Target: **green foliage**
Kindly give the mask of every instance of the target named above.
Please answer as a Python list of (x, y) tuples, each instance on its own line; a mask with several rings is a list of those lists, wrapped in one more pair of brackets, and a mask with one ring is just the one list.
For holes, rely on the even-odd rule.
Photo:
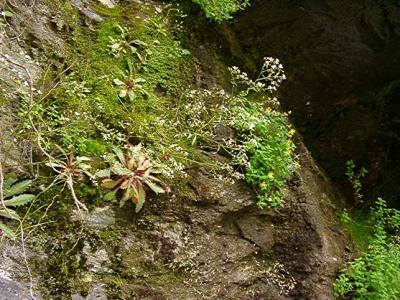
[(146, 195), (144, 186), (146, 186), (158, 194), (165, 192), (163, 188), (157, 184), (161, 182), (161, 181), (152, 175), (159, 172), (153, 167), (142, 151), (141, 143), (134, 147), (129, 147), (125, 155), (123, 153), (119, 148), (115, 148), (114, 151), (115, 155), (111, 155), (107, 158), (111, 168), (98, 171), (95, 176), (99, 178), (103, 178), (101, 186), (112, 191), (107, 193), (104, 197), (105, 200), (111, 200), (115, 199), (119, 190), (123, 191), (120, 201), (120, 205), (122, 208), (127, 200), (132, 200), (136, 207), (136, 212), (140, 211), (144, 203)]
[(145, 26), (138, 28), (135, 32), (135, 39), (142, 42), (139, 49), (141, 65), (140, 70), (141, 77), (145, 79), (149, 90), (153, 91), (160, 89), (168, 94), (176, 94), (183, 91), (183, 87), (189, 84), (190, 74), (190, 64), (191, 60), (190, 51), (182, 47), (181, 43), (174, 38), (174, 28), (170, 26), (166, 19), (159, 16), (155, 18)]
[(76, 144), (76, 148), (78, 153), (84, 153), (93, 156), (99, 156), (102, 154), (107, 152), (107, 144), (103, 143), (101, 140), (97, 140), (92, 138), (80, 138), (82, 139), (77, 139)]
[(77, 209), (80, 211), (81, 207), (84, 211), (88, 211), (87, 207), (77, 198), (74, 187), (75, 182), (80, 179), (85, 175), (89, 177), (93, 176), (90, 172), (91, 166), (87, 163), (91, 160), (86, 157), (75, 157), (72, 151), (68, 156), (60, 146), (59, 148), (65, 157), (65, 161), (50, 156), (48, 157), (49, 161), (45, 164), (48, 166), (57, 174), (53, 182), (53, 184), (61, 183), (69, 188), (72, 198)]
[(139, 40), (130, 40), (129, 37), (129, 29), (125, 27), (121, 27), (120, 25), (116, 25), (116, 27), (120, 32), (119, 38), (115, 38), (109, 35), (110, 41), (108, 45), (112, 54), (117, 58), (125, 55), (129, 55), (136, 54), (140, 60), (141, 57), (140, 54), (139, 55), (137, 46), (143, 45), (146, 46), (146, 44), (145, 44)]
[(339, 219), (342, 225), (347, 225), (351, 222), (351, 218), (347, 210), (346, 209), (340, 214)]
[[(283, 191), (286, 185), (288, 176), (292, 173), (296, 166), (296, 158), (293, 152), (295, 147), (292, 138), (295, 132), (288, 124), (286, 116), (278, 110), (279, 104), (274, 95), (279, 85), (285, 78), (283, 67), (277, 59), (266, 58), (259, 76), (255, 81), (248, 78), (247, 74), (234, 67), (230, 69), (234, 88), (232, 96), (221, 90), (190, 91), (181, 110), (180, 119), (185, 136), (191, 144), (211, 144), (229, 154), (232, 158), (230, 164), (215, 166), (226, 171), (231, 179), (243, 179), (243, 172), (246, 180), (258, 189), (258, 206), (279, 207), (283, 205)], [(220, 127), (233, 130), (234, 134), (230, 136), (217, 136)]]
[[(232, 69), (232, 81), (234, 88), (230, 96), (223, 90), (186, 91), (192, 80), (192, 63), (190, 51), (184, 48), (176, 38), (176, 34), (181, 30), (178, 19), (180, 10), (166, 4), (161, 11), (150, 13), (145, 17), (129, 15), (125, 18), (111, 17), (92, 30), (75, 24), (76, 17), (74, 10), (57, 23), (68, 23), (68, 26), (60, 26), (60, 30), (68, 30), (65, 40), (67, 47), (60, 53), (53, 53), (57, 57), (61, 57), (65, 64), (53, 73), (50, 68), (46, 80), (50, 90), (42, 96), (38, 95), (31, 108), (27, 95), (21, 95), (22, 101), (20, 117), (23, 121), (29, 112), (39, 131), (38, 138), (51, 159), (48, 163), (56, 174), (56, 181), (66, 183), (72, 194), (76, 207), (86, 209), (85, 205), (78, 200), (73, 185), (85, 174), (91, 177), (88, 164), (77, 159), (93, 156), (91, 163), (100, 162), (102, 154), (127, 142), (145, 144), (146, 161), (150, 161), (161, 170), (163, 178), (186, 177), (185, 168), (188, 164), (206, 164), (214, 176), (230, 182), (239, 179), (245, 179), (254, 186), (259, 194), (258, 204), (262, 207), (267, 205), (275, 207), (282, 205), (282, 197), (287, 178), (295, 167), (294, 145), (292, 139), (294, 132), (287, 123), (286, 115), (279, 112), (277, 99), (273, 96), (284, 77), (282, 66), (277, 59), (267, 58), (258, 78), (253, 82), (237, 69)], [(118, 159), (112, 163), (104, 185), (108, 187), (118, 182), (107, 195), (109, 199), (121, 193), (121, 204), (131, 198), (139, 211), (144, 200), (144, 186), (161, 193), (161, 189), (156, 184), (159, 179), (136, 174), (135, 170), (145, 161), (137, 161), (137, 167), (129, 166), (119, 159), (120, 170), (112, 167), (118, 163)], [(193, 149), (197, 147), (224, 149), (228, 154), (230, 162), (201, 162)], [(225, 17), (247, 5), (248, 1), (241, 2), (233, 1), (229, 3), (213, 3), (220, 9), (224, 9)], [(230, 138), (220, 138), (216, 130), (218, 126), (226, 127), (235, 132)], [(66, 152), (76, 154), (78, 158), (67, 156), (66, 160), (55, 159), (59, 150), (57, 144)], [(26, 124), (27, 135), (31, 134), (31, 124)], [(125, 175), (124, 184), (119, 182)], [(136, 22), (132, 26), (132, 16)]]
[(1, 12), (0, 10), (0, 30), (4, 30), (3, 29), (6, 25), (8, 22), (8, 20), (6, 19), (13, 17), (14, 14), (11, 12), (6, 10), (2, 10)]
[[(295, 147), (292, 138), (295, 132), (288, 124), (285, 114), (281, 113), (276, 108), (279, 104), (273, 94), (277, 89), (282, 81), (286, 79), (283, 71), (283, 67), (277, 59), (271, 58), (265, 58), (264, 63), (258, 78), (254, 81), (248, 78), (247, 74), (241, 72), (236, 68), (231, 68), (234, 87), (245, 85), (247, 88), (241, 91), (238, 96), (238, 106), (232, 110), (231, 123), (235, 128), (239, 134), (239, 138), (249, 156), (249, 160), (245, 167), (246, 181), (257, 187), (260, 193), (258, 197), (258, 206), (263, 207), (267, 206), (274, 207), (279, 207), (283, 205), (283, 190), (286, 185), (286, 180), (296, 167), (296, 161), (293, 152)], [(266, 103), (262, 104), (248, 100), (252, 93), (267, 93)]]
[(397, 237), (388, 233), (398, 233), (400, 226), (400, 211), (387, 207), (384, 199), (378, 198), (375, 207), (371, 210), (369, 222), (373, 228), (368, 247), (362, 256), (349, 263), (346, 269), (342, 271), (335, 283), (334, 288), (334, 295), (339, 298), (366, 299), (386, 299), (384, 300), (397, 299), (400, 295), (400, 245)]
[(143, 95), (148, 95), (147, 90), (143, 89), (142, 85), (145, 80), (140, 78), (131, 78), (133, 77), (128, 75), (122, 80), (118, 79), (114, 79), (114, 84), (120, 87), (119, 96), (121, 98), (129, 98), (129, 100), (134, 101), (137, 96), (137, 92)]
[[(278, 207), (283, 206), (283, 190), (286, 185), (286, 180), (293, 170), (293, 154), (294, 145), (291, 139), (294, 131), (288, 127), (286, 118), (282, 115), (278, 114), (272, 114), (262, 110), (268, 117), (256, 124), (254, 133), (246, 138), (245, 148), (248, 152), (250, 156), (250, 163), (246, 170), (246, 180), (250, 183), (259, 187), (261, 193), (258, 197), (258, 204), (261, 208), (265, 206)], [(262, 108), (258, 107), (259, 111)]]
[[(74, 189), (74, 184), (83, 182), (83, 174), (90, 176), (89, 170), (91, 166), (83, 161), (88, 156), (96, 156), (91, 161), (94, 169), (101, 156), (117, 145), (125, 144), (130, 139), (136, 142), (140, 141), (145, 144), (150, 159), (162, 165), (165, 177), (172, 178), (175, 170), (183, 170), (183, 163), (169, 152), (186, 153), (181, 146), (185, 142), (176, 137), (177, 132), (175, 127), (161, 121), (165, 119), (172, 120), (176, 114), (174, 107), (177, 98), (190, 81), (191, 55), (176, 39), (175, 34), (179, 29), (179, 10), (171, 5), (164, 5), (165, 13), (143, 10), (148, 15), (137, 17), (131, 12), (126, 15), (127, 19), (117, 17), (117, 13), (96, 27), (89, 28), (78, 25), (79, 12), (63, 1), (48, 2), (62, 13), (55, 16), (59, 32), (68, 31), (63, 38), (65, 44), (63, 50), (55, 49), (46, 56), (53, 56), (64, 62), (55, 61), (43, 77), (43, 86), (49, 89), (41, 93), (34, 93), (34, 101), (25, 93), (21, 93), (20, 117), (22, 130), (21, 138), (39, 139), (47, 164), (55, 173), (55, 182), (64, 184), (70, 189), (76, 208), (88, 209), (79, 200)], [(160, 192), (150, 179), (142, 179), (146, 185)], [(74, 153), (74, 156), (64, 155), (66, 159), (58, 159), (60, 150), (66, 153)], [(33, 130), (31, 123), (26, 121), (32, 119), (37, 130)], [(131, 19), (135, 17), (134, 27)], [(168, 155), (168, 159), (164, 159), (164, 155)]]
[[(81, 26), (71, 25), (70, 34), (65, 38), (69, 43), (65, 51), (61, 54), (69, 66), (68, 75), (64, 76), (64, 70), (55, 73), (50, 80), (57, 80), (56, 88), (50, 83), (51, 92), (45, 99), (34, 102), (34, 107), (30, 109), (28, 104), (21, 106), (20, 119), (24, 120), (28, 111), (33, 115), (34, 123), (43, 130), (44, 143), (50, 152), (54, 141), (65, 149), (76, 151), (78, 155), (91, 155), (105, 150), (115, 144), (121, 144), (127, 141), (127, 136), (136, 136), (150, 143), (158, 143), (148, 133), (171, 131), (159, 127), (156, 120), (160, 115), (165, 115), (180, 90), (188, 84), (190, 64), (190, 52), (182, 47), (174, 37), (175, 25), (171, 25), (168, 18), (161, 14), (150, 15), (146, 20), (135, 19), (135, 26), (130, 22), (124, 23), (122, 19), (120, 23), (110, 19), (102, 23), (94, 33)], [(30, 124), (26, 124), (25, 129), (30, 130)], [(174, 139), (172, 134), (167, 141)]]
[(356, 166), (353, 160), (349, 160), (346, 164), (346, 175), (353, 188), (353, 193), (355, 201), (358, 202), (362, 201), (363, 195), (361, 189), (362, 191), (362, 185), (361, 180), (367, 175), (368, 171), (363, 167), (357, 172), (356, 170)]
[[(30, 202), (34, 199), (34, 195), (24, 193), (32, 186), (32, 180), (27, 180), (19, 181), (15, 177), (10, 177), (4, 180), (3, 187), (3, 200), (0, 204), (0, 216), (11, 219), (16, 220), (20, 220), (20, 218), (16, 211), (9, 207), (16, 207), (21, 206)], [(4, 224), (0, 222), (0, 229), (9, 237), (15, 239), (15, 233), (9, 227)]]
[(233, 14), (240, 10), (244, 9), (250, 5), (250, 0), (192, 0), (201, 6), (205, 13), (207, 17), (216, 21), (221, 22), (225, 20), (231, 19)]

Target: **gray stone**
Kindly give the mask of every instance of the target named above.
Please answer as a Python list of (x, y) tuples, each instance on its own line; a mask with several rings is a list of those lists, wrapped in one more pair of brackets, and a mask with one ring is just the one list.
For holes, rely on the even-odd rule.
[(82, 13), (90, 19), (94, 21), (99, 23), (103, 21), (104, 19), (94, 11), (90, 8), (85, 5), (81, 0), (71, 0), (72, 5), (73, 5)]
[(115, 3), (113, 0), (98, 0), (101, 4), (109, 8), (111, 8), (115, 7), (116, 4)]
[(71, 216), (71, 220), (74, 221), (79, 221), (83, 222), (86, 226), (93, 229), (100, 230), (106, 228), (106, 227), (114, 224), (115, 222), (115, 216), (114, 212), (110, 207), (106, 206), (107, 207), (100, 207), (96, 208), (91, 212), (88, 214), (84, 214), (80, 215), (77, 211), (74, 211), (73, 215)]
[(72, 296), (72, 300), (106, 300), (108, 299), (103, 285), (95, 285), (89, 292), (87, 296), (85, 297), (79, 294), (73, 294)]
[(33, 299), (30, 295), (28, 290), (20, 284), (16, 282), (5, 279), (0, 276), (0, 300), (29, 300)]
[(90, 246), (86, 241), (82, 251), (83, 253), (86, 257), (86, 265), (89, 271), (98, 274), (103, 274), (112, 273), (112, 270), (110, 269), (111, 263), (108, 255), (106, 250), (104, 249), (98, 249), (94, 252), (92, 252), (92, 250)]
[(108, 300), (105, 289), (103, 285), (97, 285), (93, 287), (86, 298), (86, 300)]
[(218, 141), (223, 141), (227, 140), (232, 139), (235, 137), (235, 133), (233, 129), (221, 123), (220, 123), (216, 125), (214, 129), (215, 135), (215, 140)]

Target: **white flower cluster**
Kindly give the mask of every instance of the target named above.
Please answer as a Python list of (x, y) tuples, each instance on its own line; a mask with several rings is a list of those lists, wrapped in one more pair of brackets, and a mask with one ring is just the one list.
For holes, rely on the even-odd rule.
[(202, 98), (203, 97), (194, 97), (193, 92), (192, 90), (190, 95), (189, 93), (189, 98), (193, 100), (192, 101), (185, 104), (183, 108), (187, 118), (186, 120), (188, 125), (192, 128), (197, 128), (202, 126), (203, 124), (203, 118), (205, 113), (207, 112), (207, 108)]
[[(175, 121), (178, 129), (177, 138), (185, 138), (194, 145), (200, 143), (213, 148), (217, 151), (222, 150), (231, 158), (230, 162), (215, 162), (213, 166), (209, 168), (209, 172), (216, 178), (228, 183), (233, 183), (238, 180), (243, 180), (245, 177), (243, 173), (250, 165), (249, 149), (257, 149), (262, 141), (257, 137), (256, 130), (260, 125), (267, 126), (271, 123), (275, 116), (280, 116), (280, 112), (273, 108), (280, 105), (274, 93), (285, 78), (282, 65), (278, 59), (266, 57), (262, 69), (256, 81), (251, 80), (248, 75), (237, 67), (233, 67), (229, 69), (232, 75), (232, 83), (239, 91), (232, 90), (234, 95), (230, 95), (222, 89), (206, 90), (190, 90), (184, 96), (185, 101), (178, 108), (177, 117)], [(247, 97), (250, 91), (262, 94), (267, 93), (267, 105), (253, 107)], [(166, 175), (172, 177), (175, 171), (184, 171), (179, 165), (179, 162), (170, 157), (164, 161), (167, 171)], [(220, 124), (227, 128), (227, 133), (216, 130)], [(229, 128), (236, 131), (231, 137), (229, 133)], [(164, 124), (161, 119), (159, 124)]]
[(159, 168), (163, 175), (169, 178), (174, 178), (178, 175), (184, 177), (188, 176), (185, 171), (186, 167), (182, 161), (189, 157), (189, 153), (185, 151), (182, 147), (176, 144), (166, 147), (160, 144), (157, 150), (150, 148), (146, 148), (146, 153), (151, 160), (156, 162), (157, 167)]
[(119, 143), (123, 143), (127, 141), (127, 136), (123, 133), (115, 129), (111, 128), (99, 121), (95, 120), (94, 123), (95, 127), (99, 130), (102, 137), (105, 141), (115, 142), (119, 144)]
[[(217, 122), (223, 113), (221, 112), (228, 110), (223, 105), (229, 97), (229, 96), (223, 89), (205, 90), (191, 90), (187, 92), (185, 104), (180, 111), (180, 117), (182, 121), (181, 125), (185, 126), (182, 131), (181, 136), (191, 139), (195, 138), (197, 136), (208, 139), (212, 139), (214, 135), (212, 131), (213, 125), (216, 121)], [(211, 103), (217, 99), (218, 99), (217, 103)], [(214, 112), (219, 111), (219, 114)]]
[[(229, 68), (232, 78), (232, 82), (234, 86), (243, 85), (247, 86), (247, 90), (243, 91), (243, 95), (247, 95), (251, 91), (260, 92), (264, 91), (271, 92), (276, 92), (281, 83), (287, 78), (284, 72), (283, 66), (277, 58), (265, 57), (263, 65), (260, 73), (255, 81), (251, 80), (247, 74), (248, 73), (243, 72), (236, 66)], [(276, 98), (273, 99), (276, 100)]]
[(280, 62), (279, 59), (270, 57), (266, 57), (265, 56), (264, 61), (260, 75), (257, 80), (258, 81), (260, 80), (266, 82), (267, 85), (265, 87), (266, 90), (272, 92), (277, 91), (281, 83), (285, 80), (286, 80), (286, 76), (284, 72), (283, 66)]
[(274, 284), (275, 287), (279, 289), (281, 295), (283, 295), (287, 294), (296, 287), (296, 280), (291, 276), (289, 274), (286, 270), (284, 265), (278, 262), (275, 262), (275, 263), (265, 269), (264, 273), (269, 282)]

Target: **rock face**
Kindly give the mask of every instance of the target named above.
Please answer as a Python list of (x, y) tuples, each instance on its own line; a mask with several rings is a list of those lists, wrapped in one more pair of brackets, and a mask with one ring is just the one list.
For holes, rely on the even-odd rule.
[[(136, 217), (131, 210), (116, 210), (109, 207), (98, 208), (81, 220), (75, 215), (69, 216), (69, 230), (62, 236), (58, 233), (40, 234), (37, 238), (43, 245), (36, 248), (34, 256), (41, 257), (39, 265), (34, 266), (36, 282), (48, 282), (37, 286), (44, 296), (36, 299), (65, 299), (71, 295), (73, 299), (115, 299), (119, 297), (129, 299), (247, 299), (331, 299), (330, 291), (333, 278), (343, 262), (345, 245), (345, 239), (337, 224), (333, 203), (341, 202), (341, 196), (334, 190), (324, 174), (318, 169), (305, 148), (300, 148), (302, 166), (298, 175), (292, 179), (285, 198), (286, 206), (281, 210), (259, 210), (253, 203), (255, 195), (241, 182), (230, 184), (209, 177), (200, 169), (192, 169), (185, 193), (181, 189), (173, 191), (167, 198), (149, 200), (142, 214)], [(4, 259), (2, 268), (9, 271), (9, 277), (0, 282), (8, 288), (0, 290), (0, 299), (25, 291), (25, 297), (15, 299), (29, 299), (26, 289), (20, 289), (18, 281), (25, 282), (26, 277), (18, 277), (12, 262)], [(74, 259), (65, 265), (66, 258), (59, 253), (66, 253)], [(58, 283), (63, 273), (71, 276)], [(20, 274), (24, 274), (23, 266), (19, 266)], [(56, 258), (55, 265), (51, 263)]]
[(399, 152), (399, 127), (400, 109), (399, 105), (400, 51), (400, 7), (398, 1), (383, 1), (361, 0), (352, 1), (322, 0), (283, 1), (279, 0), (265, 1), (252, 1), (252, 6), (238, 16), (230, 27), (224, 29), (227, 40), (226, 46), (230, 48), (236, 64), (240, 61), (248, 69), (253, 69), (255, 64), (261, 64), (263, 56), (274, 56), (282, 60), (288, 72), (288, 78), (282, 100), (285, 109), (292, 111), (292, 117), (297, 127), (304, 135), (305, 142), (322, 166), (338, 181), (343, 181), (346, 161), (350, 159), (366, 166), (370, 172), (365, 186), (374, 186), (372, 197), (383, 195), (393, 202), (397, 202), (399, 173), (392, 168), (400, 162)]
[[(34, 295), (36, 299), (266, 299), (331, 299), (331, 289), (333, 277), (341, 266), (344, 258), (345, 238), (338, 227), (335, 206), (342, 201), (341, 195), (336, 192), (325, 175), (316, 165), (300, 139), (298, 143), (301, 169), (290, 181), (285, 198), (285, 208), (277, 211), (257, 208), (254, 203), (256, 196), (251, 188), (243, 182), (228, 183), (212, 177), (202, 168), (188, 170), (189, 177), (164, 197), (147, 200), (144, 208), (139, 215), (134, 214), (133, 206), (123, 209), (107, 206), (94, 209), (82, 218), (59, 206), (61, 212), (56, 221), (43, 224), (44, 232), (35, 232), (26, 242), (28, 258), (33, 274)], [(29, 292), (29, 280), (21, 251), (21, 245), (4, 243), (1, 249), (0, 299), (31, 299)], [(51, 17), (53, 13), (38, 1), (40, 13), (35, 14), (29, 10), (20, 12), (20, 18), (15, 21), (18, 28), (29, 28), (33, 44), (44, 47), (51, 41), (58, 47), (62, 48), (63, 42), (52, 35)], [(100, 22), (93, 14), (88, 1), (74, 1), (84, 18)], [(223, 138), (233, 135), (229, 129), (220, 127), (218, 137)], [(215, 153), (207, 153), (208, 159), (217, 161), (225, 159)], [(219, 81), (213, 77), (209, 81)]]

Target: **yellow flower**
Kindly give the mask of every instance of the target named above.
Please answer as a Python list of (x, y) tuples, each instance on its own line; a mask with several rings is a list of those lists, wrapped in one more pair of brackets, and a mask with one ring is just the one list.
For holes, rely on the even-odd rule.
[(274, 177), (274, 172), (273, 171), (269, 171), (268, 175), (267, 176), (268, 178), (273, 179)]
[(288, 137), (292, 137), (296, 132), (296, 130), (292, 128), (288, 131), (288, 135), (287, 133)]

